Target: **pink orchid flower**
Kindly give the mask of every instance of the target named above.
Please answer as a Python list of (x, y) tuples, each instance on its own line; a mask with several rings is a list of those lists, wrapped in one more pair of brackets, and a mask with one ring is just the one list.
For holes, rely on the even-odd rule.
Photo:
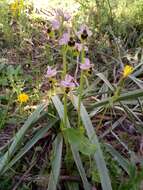
[(46, 75), (46, 78), (51, 78), (56, 76), (57, 72), (57, 70), (56, 69), (52, 69), (49, 65), (48, 67)]
[(87, 58), (86, 57), (84, 63), (81, 63), (80, 65), (80, 69), (83, 70), (88, 70), (93, 67), (93, 64), (91, 64), (89, 59)]
[(74, 78), (70, 75), (67, 74), (65, 77), (65, 78), (66, 79), (61, 81), (61, 86), (65, 88), (74, 88), (76, 86), (74, 80)]
[(64, 21), (69, 21), (71, 17), (69, 13), (64, 11), (61, 9), (57, 9), (56, 13), (58, 17), (61, 16), (62, 17)]
[(71, 17), (71, 15), (69, 13), (65, 12), (64, 15), (64, 19), (65, 21), (69, 21)]
[(59, 41), (59, 45), (67, 45), (70, 39), (70, 37), (69, 33), (65, 32), (67, 33), (64, 33), (62, 37)]
[(58, 30), (59, 29), (61, 25), (60, 21), (55, 19), (56, 20), (53, 20), (51, 21), (52, 27), (54, 30)]

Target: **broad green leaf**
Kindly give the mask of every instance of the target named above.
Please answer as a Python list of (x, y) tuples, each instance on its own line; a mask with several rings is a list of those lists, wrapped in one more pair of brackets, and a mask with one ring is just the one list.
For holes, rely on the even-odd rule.
[(48, 190), (56, 190), (57, 188), (58, 181), (60, 173), (61, 164), (62, 158), (63, 140), (63, 138), (61, 134), (59, 134), (56, 138), (54, 144), (54, 149), (52, 163), (52, 169), (50, 174), (48, 186)]
[(15, 155), (14, 157), (5, 168), (2, 173), (2, 174), (4, 173), (10, 168), (20, 159), (36, 144), (43, 136), (44, 138), (44, 136), (51, 127), (55, 125), (53, 124), (55, 124), (57, 120), (52, 122), (47, 126), (42, 128), (38, 131), (36, 133), (31, 140), (28, 141), (24, 147), (20, 149), (21, 150), (17, 153), (16, 157)]
[(66, 136), (70, 144), (71, 144), (78, 150), (82, 153), (88, 156), (90, 156), (90, 155), (95, 153), (96, 148), (95, 145), (90, 142), (88, 138), (84, 136), (85, 135), (78, 130), (79, 129), (71, 128), (66, 128), (68, 129), (64, 129), (64, 133)]
[[(91, 188), (86, 176), (86, 175), (81, 159), (79, 153), (75, 147), (71, 144), (70, 144), (73, 156), (77, 167), (81, 177), (83, 184), (85, 190), (91, 190)], [(60, 100), (58, 96), (53, 96), (52, 99), (54, 105), (61, 119), (62, 121), (64, 117), (64, 110), (63, 105)], [(67, 118), (67, 127), (70, 128), (71, 128), (70, 124)]]
[[(106, 165), (101, 148), (96, 134), (89, 116), (85, 108), (81, 102), (80, 112), (82, 121), (86, 130), (88, 136), (92, 143), (96, 145), (96, 153), (94, 154), (94, 158), (98, 169), (101, 181), (101, 183), (103, 190), (112, 190), (111, 183), (108, 171)], [(72, 102), (76, 109), (78, 110), (78, 99), (77, 97), (73, 95), (71, 99)]]
[(77, 149), (79, 150), (79, 147), (81, 142), (81, 138), (83, 137), (81, 133), (80, 134), (80, 130), (79, 132), (77, 128), (77, 130), (73, 128), (67, 128), (63, 130), (63, 132), (65, 136), (69, 142), (71, 144)]
[(40, 105), (39, 105), (37, 109), (32, 113), (22, 127), (16, 134), (13, 139), (13, 141), (8, 150), (1, 159), (0, 162), (0, 173), (2, 173), (2, 172), (5, 167), (9, 162), (12, 157), (15, 153), (19, 147), (19, 146), (22, 141), (24, 136), (33, 123), (37, 121), (40, 117), (41, 112), (45, 109), (46, 105), (47, 104), (42, 104)]

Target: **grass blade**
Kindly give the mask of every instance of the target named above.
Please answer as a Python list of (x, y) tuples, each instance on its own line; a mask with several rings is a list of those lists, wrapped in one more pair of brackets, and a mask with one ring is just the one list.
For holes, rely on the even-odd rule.
[(134, 80), (135, 85), (136, 83), (138, 87), (142, 89), (143, 89), (143, 81), (140, 81), (142, 80), (135, 78), (137, 77), (130, 76), (130, 80), (131, 78), (133, 82)]
[(40, 129), (33, 137), (30, 141), (26, 143), (26, 144), (18, 153), (9, 163), (5, 168), (2, 173), (2, 174), (4, 173), (10, 168), (20, 159), (36, 144), (47, 132), (56, 122), (58, 120), (51, 122), (48, 126)]
[(109, 144), (105, 144), (106, 149), (117, 161), (122, 168), (129, 174), (129, 162), (116, 150)]
[(76, 182), (66, 182), (66, 188), (69, 190), (79, 190), (79, 184)]
[(57, 188), (58, 181), (60, 173), (61, 164), (62, 158), (63, 140), (63, 138), (61, 134), (59, 134), (56, 138), (54, 144), (54, 153), (52, 163), (52, 170), (49, 178), (48, 189), (49, 190), (56, 190)]
[[(88, 136), (92, 143), (96, 145), (96, 153), (94, 154), (94, 158), (96, 162), (96, 163), (99, 173), (101, 181), (101, 183), (103, 190), (112, 190), (111, 183), (107, 168), (106, 169), (106, 164), (104, 160), (103, 154), (99, 144), (97, 136), (93, 127), (89, 116), (83, 104), (81, 104), (81, 111), (80, 109), (81, 118), (85, 127)], [(78, 110), (78, 98), (74, 96), (73, 95), (71, 100), (76, 109)]]
[[(118, 102), (123, 101), (136, 99), (140, 97), (143, 97), (143, 90), (141, 89), (137, 90), (136, 90), (126, 93), (125, 93), (119, 96), (116, 100), (116, 102)], [(90, 114), (90, 116), (94, 116), (97, 111), (97, 108), (104, 106), (110, 103), (110, 102), (112, 98), (111, 96), (110, 98), (106, 98), (106, 99), (100, 101), (93, 104), (92, 103), (92, 107), (94, 107), (94, 109)]]
[(0, 162), (0, 172), (1, 174), (4, 168), (9, 162), (9, 161), (12, 157), (18, 148), (20, 144), (20, 143), (24, 136), (27, 131), (35, 121), (37, 121), (40, 117), (41, 112), (45, 109), (46, 105), (44, 104), (40, 104), (42, 105), (39, 105), (37, 109), (31, 114), (23, 126), (16, 134), (14, 137), (13, 141), (8, 150), (1, 159)]
[(103, 80), (108, 87), (109, 87), (112, 92), (114, 92), (114, 89), (110, 82), (108, 80), (103, 73), (100, 73), (96, 74), (99, 78)]

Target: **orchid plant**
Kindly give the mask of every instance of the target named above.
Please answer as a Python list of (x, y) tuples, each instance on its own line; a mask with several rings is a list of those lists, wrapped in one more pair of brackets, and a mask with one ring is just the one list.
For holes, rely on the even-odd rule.
[[(97, 154), (97, 159), (95, 155), (95, 160), (100, 173), (101, 181), (102, 186), (103, 190), (110, 190), (112, 189), (110, 180), (106, 166), (104, 160), (101, 149), (95, 134), (94, 133), (90, 119), (87, 119), (88, 123), (84, 118), (85, 114), (88, 118), (87, 112), (83, 111), (82, 96), (85, 86), (85, 78), (88, 78), (92, 73), (93, 68), (94, 70), (94, 65), (91, 61), (86, 55), (88, 50), (87, 44), (88, 38), (92, 36), (92, 32), (90, 30), (87, 25), (83, 24), (80, 28), (79, 31), (75, 32), (70, 28), (63, 28), (63, 22), (69, 20), (70, 17), (66, 18), (64, 14), (60, 12), (57, 13), (63, 17), (61, 25), (56, 21), (60, 33), (58, 41), (58, 45), (62, 48), (62, 52), (63, 63), (61, 79), (58, 83), (62, 90), (61, 90), (63, 97), (63, 116), (61, 116), (61, 124), (62, 128), (61, 129), (63, 133), (68, 138), (68, 142), (71, 144), (71, 148), (74, 145), (80, 152), (85, 153), (73, 140), (71, 137), (72, 135), (76, 138), (74, 140), (79, 137), (78, 142), (82, 143), (83, 139), (84, 139), (86, 145), (84, 149), (92, 150), (88, 152), (89, 156)], [(75, 105), (78, 113), (77, 124), (72, 129), (68, 129), (69, 127), (68, 112), (68, 100), (70, 99), (71, 101), (75, 100), (75, 95), (73, 94), (77, 94), (76, 101)], [(79, 74), (79, 80), (69, 74), (70, 72), (68, 65), (68, 61), (67, 57), (69, 52), (76, 52), (77, 60), (77, 65), (76, 70)], [(131, 74), (133, 70), (130, 66), (126, 66), (123, 72), (123, 77), (121, 77), (121, 81), (124, 81), (126, 77), (127, 77)], [(53, 97), (52, 99), (58, 111), (58, 106), (55, 104), (60, 104), (58, 97)], [(84, 125), (90, 140), (87, 142), (85, 135), (85, 131), (83, 125)], [(117, 88), (114, 95), (110, 100), (114, 100), (119, 89)], [(49, 71), (53, 72), (54, 78), (57, 73), (55, 69)], [(86, 184), (84, 189), (92, 189)], [(104, 166), (104, 173), (100, 166)], [(102, 122), (102, 118), (99, 123), (99, 127)], [(99, 148), (94, 147), (93, 149), (93, 145), (95, 145)], [(59, 111), (59, 116), (62, 113)], [(106, 185), (104, 184), (106, 180)], [(95, 139), (93, 136), (95, 135)], [(61, 33), (62, 30), (62, 35)], [(82, 114), (81, 112), (82, 109)], [(83, 115), (84, 112), (84, 117)], [(97, 128), (98, 130), (98, 125)]]
[[(92, 72), (93, 64), (91, 64), (89, 58), (85, 57), (86, 53), (88, 49), (86, 45), (86, 41), (92, 34), (92, 33), (88, 27), (85, 24), (80, 27), (79, 31), (75, 32), (75, 35), (74, 33), (70, 28), (64, 29), (63, 34), (60, 34), (58, 42), (62, 49), (63, 65), (62, 77), (62, 81), (59, 83), (64, 90), (64, 107), (65, 119), (67, 116), (66, 109), (67, 103), (67, 96), (76, 86), (78, 91), (79, 88), (78, 105), (78, 116), (78, 126), (80, 126), (80, 108), (84, 79), (84, 75), (91, 74)], [(68, 51), (77, 52), (77, 56), (81, 58), (81, 63), (77, 62), (77, 70), (79, 64), (80, 66), (79, 68), (81, 73), (79, 84), (78, 86), (76, 80), (77, 79), (75, 79), (67, 73), (69, 72), (66, 58)], [(56, 14), (57, 18), (54, 20), (52, 20), (52, 28), (61, 31), (60, 27), (63, 27), (63, 22), (67, 20), (68, 22), (71, 17), (66, 13), (64, 13), (60, 10), (58, 10)], [(47, 75), (50, 79), (53, 74), (55, 76), (57, 73), (55, 69), (52, 70), (49, 66), (48, 68), (46, 77)], [(56, 19), (59, 18), (58, 20)]]
[[(48, 66), (45, 74), (44, 79), (48, 81), (51, 90), (56, 92), (51, 94), (51, 101), (44, 103), (38, 107), (36, 111), (29, 117), (27, 121), (16, 135), (8, 150), (0, 160), (0, 173), (3, 173), (9, 169), (16, 161), (15, 160), (18, 158), (26, 152), (24, 147), (21, 155), (16, 155), (16, 159), (13, 161), (12, 159), (15, 153), (18, 148), (21, 141), (25, 134), (32, 124), (40, 118), (42, 114), (41, 114), (45, 109), (52, 101), (58, 113), (60, 118), (60, 133), (58, 134), (54, 144), (54, 157), (52, 161), (52, 170), (49, 179), (48, 190), (56, 190), (56, 188), (58, 181), (62, 159), (63, 142), (65, 142), (67, 151), (66, 154), (68, 154), (69, 143), (70, 145), (72, 154), (81, 177), (83, 184), (84, 190), (91, 190), (92, 188), (87, 178), (81, 159), (79, 152), (87, 156), (92, 158), (96, 163), (100, 178), (103, 190), (112, 190), (111, 183), (104, 159), (102, 151), (96, 133), (94, 129), (90, 118), (85, 108), (82, 103), (83, 93), (86, 87), (85, 79), (89, 78), (95, 66), (87, 55), (88, 50), (87, 43), (88, 39), (92, 36), (92, 33), (88, 26), (84, 24), (80, 26), (79, 30), (75, 32), (71, 27), (66, 27), (64, 22), (70, 22), (71, 17), (68, 13), (64, 12), (60, 9), (58, 9), (54, 18), (50, 23), (50, 26), (47, 31), (48, 35), (58, 32), (58, 36), (55, 40), (54, 35), (50, 35), (53, 37), (53, 41), (61, 50), (62, 62), (62, 66), (60, 71), (55, 67)], [(133, 73), (133, 68), (129, 65), (124, 68), (120, 83), (119, 84), (120, 88), (115, 90), (115, 93), (112, 98), (114, 101), (118, 98), (122, 84), (129, 75)], [(71, 125), (71, 120), (69, 120), (69, 112), (68, 103), (72, 103), (77, 111), (77, 119), (75, 123)], [(77, 57), (76, 68), (75, 72), (69, 69), (69, 63), (68, 56), (73, 54)], [(37, 141), (51, 128), (53, 127), (55, 123), (59, 120), (59, 118), (49, 126), (45, 129), (40, 129), (40, 132), (36, 133), (36, 137)], [(18, 101), (25, 104), (29, 99), (28, 95), (24, 94), (20, 94)], [(36, 141), (34, 137), (27, 146), (32, 146)], [(76, 62), (72, 58), (72, 63)], [(57, 88), (60, 89), (60, 91), (57, 91)], [(102, 119), (99, 124), (100, 126)], [(8, 163), (8, 166), (5, 165)]]

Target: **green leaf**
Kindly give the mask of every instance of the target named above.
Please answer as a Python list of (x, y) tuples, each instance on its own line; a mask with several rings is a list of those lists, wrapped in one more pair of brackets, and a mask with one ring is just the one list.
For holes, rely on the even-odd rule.
[(90, 142), (88, 138), (83, 135), (78, 129), (70, 128), (66, 128), (68, 129), (64, 129), (64, 133), (66, 136), (70, 144), (71, 144), (78, 150), (82, 153), (88, 156), (90, 156), (90, 155), (95, 153), (96, 148), (95, 145)]
[[(70, 144), (73, 156), (77, 167), (81, 177), (83, 184), (85, 190), (91, 190), (91, 188), (86, 176), (86, 175), (81, 159), (78, 151), (77, 150), (73, 145), (74, 144)], [(64, 117), (64, 110), (63, 105), (60, 100), (58, 96), (53, 96), (52, 99), (54, 105), (61, 119), (62, 121)], [(70, 124), (67, 118), (67, 127), (70, 128), (71, 128)]]
[(142, 85), (143, 81), (133, 76), (130, 76), (130, 80), (131, 79), (136, 83), (139, 88), (143, 89), (143, 83)]
[[(99, 145), (98, 139), (89, 116), (85, 108), (81, 102), (80, 112), (82, 120), (88, 136), (92, 143), (96, 145), (96, 153), (94, 154), (94, 158), (98, 169), (101, 181), (101, 183), (103, 190), (112, 190), (111, 183), (108, 171), (106, 165), (101, 148), (100, 147), (100, 143)], [(76, 109), (78, 110), (78, 98), (73, 95), (71, 99), (72, 102)]]
[[(116, 102), (124, 101), (129, 100), (136, 99), (140, 97), (143, 97), (143, 90), (141, 89), (133, 91), (127, 93), (121, 94), (116, 100)], [(90, 114), (90, 116), (95, 116), (93, 115), (97, 112), (97, 108), (104, 106), (108, 104), (110, 104), (110, 102), (112, 99), (112, 97), (108, 97), (110, 98), (107, 98), (98, 102), (95, 103), (91, 106), (95, 108), (94, 109)]]
[(59, 134), (56, 138), (54, 144), (54, 153), (52, 163), (52, 170), (49, 178), (48, 189), (49, 190), (56, 190), (57, 188), (58, 181), (60, 173), (61, 164), (62, 158), (63, 140), (63, 138), (61, 134)]
[(42, 128), (38, 131), (36, 133), (30, 141), (28, 141), (24, 147), (20, 149), (20, 150), (17, 154), (9, 163), (5, 168), (2, 173), (2, 174), (4, 173), (10, 168), (20, 159), (36, 144), (43, 136), (44, 138), (44, 136), (51, 127), (55, 125), (53, 124), (55, 124), (57, 120), (56, 120), (52, 122), (47, 126), (43, 128)]
[(109, 144), (105, 144), (105, 146), (107, 150), (116, 160), (123, 169), (129, 174), (129, 162), (116, 150)]
[(79, 190), (79, 184), (76, 182), (66, 182), (66, 189), (71, 190)]
[(30, 130), (31, 125), (39, 119), (41, 115), (40, 115), (43, 110), (45, 109), (46, 105), (47, 104), (43, 104), (39, 105), (37, 109), (32, 113), (24, 124), (21, 128), (16, 134), (13, 139), (13, 141), (8, 150), (1, 159), (0, 162), (0, 173), (2, 173), (2, 172), (5, 167), (9, 162), (12, 157), (19, 147), (21, 143), (22, 139), (23, 141), (24, 136), (28, 130), (29, 128)]
[(109, 87), (112, 92), (114, 92), (114, 89), (110, 82), (108, 80), (103, 73), (100, 73), (96, 74), (99, 78), (103, 80), (108, 87)]

